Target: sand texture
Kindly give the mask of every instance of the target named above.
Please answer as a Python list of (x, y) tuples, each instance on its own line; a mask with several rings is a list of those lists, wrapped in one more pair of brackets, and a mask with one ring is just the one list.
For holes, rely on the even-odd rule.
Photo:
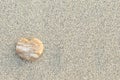
[[(0, 0), (0, 80), (120, 80), (120, 0)], [(15, 46), (17, 42), (21, 37), (29, 38), (30, 37), (35, 37), (39, 39), (43, 42), (44, 46), (44, 51), (40, 58), (34, 62), (30, 62), (20, 59), (15, 53)]]

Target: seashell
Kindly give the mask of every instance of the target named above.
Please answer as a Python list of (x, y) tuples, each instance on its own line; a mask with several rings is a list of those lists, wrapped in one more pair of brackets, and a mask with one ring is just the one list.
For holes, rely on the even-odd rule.
[(35, 38), (28, 39), (24, 38), (21, 38), (18, 42), (16, 46), (16, 54), (17, 54), (23, 59), (30, 61), (34, 61), (39, 58), (42, 53), (44, 48), (43, 45), (43, 44), (39, 39)]

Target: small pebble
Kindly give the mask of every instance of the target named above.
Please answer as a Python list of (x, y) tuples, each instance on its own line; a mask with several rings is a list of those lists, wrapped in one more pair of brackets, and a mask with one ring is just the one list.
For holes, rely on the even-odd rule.
[(30, 61), (34, 61), (39, 58), (42, 53), (44, 48), (43, 45), (43, 44), (39, 39), (35, 38), (28, 39), (26, 38), (21, 38), (18, 42), (16, 46), (16, 53), (23, 59)]

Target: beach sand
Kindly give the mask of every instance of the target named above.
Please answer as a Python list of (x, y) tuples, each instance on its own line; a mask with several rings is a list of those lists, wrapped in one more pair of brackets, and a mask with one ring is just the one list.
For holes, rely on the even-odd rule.
[[(120, 78), (120, 0), (0, 0), (0, 80), (119, 80)], [(21, 37), (29, 38), (31, 37), (35, 37), (39, 39), (43, 42), (45, 48), (43, 53), (38, 60), (34, 62), (30, 62), (20, 59), (15, 53), (15, 46), (17, 42)]]

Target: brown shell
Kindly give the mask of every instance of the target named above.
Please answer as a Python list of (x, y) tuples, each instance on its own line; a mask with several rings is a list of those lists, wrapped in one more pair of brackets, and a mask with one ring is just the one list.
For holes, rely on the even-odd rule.
[(43, 44), (39, 39), (35, 38), (28, 39), (24, 38), (21, 38), (18, 42), (16, 46), (16, 52), (21, 58), (29, 61), (33, 61), (39, 58), (39, 57), (42, 53), (44, 48), (43, 45)]

